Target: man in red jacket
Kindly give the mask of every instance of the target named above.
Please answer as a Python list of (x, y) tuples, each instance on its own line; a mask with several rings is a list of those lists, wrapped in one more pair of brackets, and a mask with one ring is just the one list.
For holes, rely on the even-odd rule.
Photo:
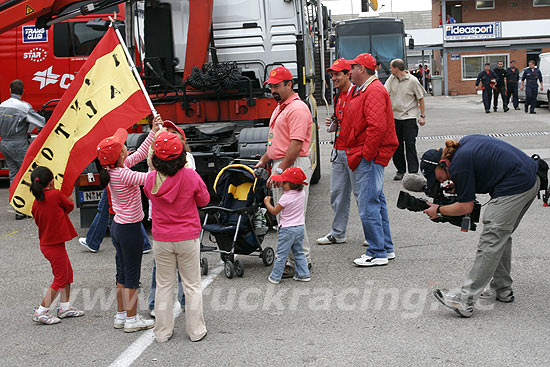
[(349, 166), (355, 172), (359, 196), (358, 201), (359, 212), (363, 227), (365, 237), (370, 245), (365, 254), (353, 261), (355, 265), (364, 267), (388, 265), (388, 259), (395, 259), (395, 254), (390, 229), (386, 201), (383, 191), (384, 175), (384, 168), (389, 162), (398, 146), (392, 109), (391, 100), (385, 88), (375, 75), (376, 61), (372, 55), (365, 53), (348, 62), (352, 65), (351, 72), (352, 80), (357, 87), (352, 96), (346, 111), (348, 123), (343, 126), (342, 134), (346, 142), (346, 152)]

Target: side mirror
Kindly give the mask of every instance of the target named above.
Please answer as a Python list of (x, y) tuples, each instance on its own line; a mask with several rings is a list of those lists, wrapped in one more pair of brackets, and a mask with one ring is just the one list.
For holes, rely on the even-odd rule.
[(410, 37), (412, 38), (409, 38), (408, 44), (408, 48), (412, 50), (415, 47), (414, 38)]

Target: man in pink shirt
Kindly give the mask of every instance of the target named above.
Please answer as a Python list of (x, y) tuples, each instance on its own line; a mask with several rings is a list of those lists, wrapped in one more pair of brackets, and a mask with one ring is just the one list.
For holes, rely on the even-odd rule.
[[(309, 147), (311, 138), (312, 116), (308, 107), (293, 89), (293, 78), (289, 70), (284, 67), (277, 67), (271, 71), (266, 82), (271, 90), (273, 97), (278, 103), (271, 117), (267, 151), (255, 166), (264, 168), (272, 160), (272, 174), (280, 175), (286, 169), (290, 167), (298, 167), (302, 169), (307, 177), (306, 183), (311, 179), (312, 171)], [(282, 193), (279, 182), (273, 182), (270, 177), (268, 181), (268, 186), (273, 185), (273, 196), (275, 207)], [(294, 258), (291, 253), (282, 278), (291, 278), (294, 274)], [(304, 228), (304, 237), (303, 248), (309, 267), (311, 268), (310, 246), (306, 230)], [(307, 209), (307, 201), (309, 192), (307, 184), (304, 190), (306, 195), (305, 204), (305, 212)]]

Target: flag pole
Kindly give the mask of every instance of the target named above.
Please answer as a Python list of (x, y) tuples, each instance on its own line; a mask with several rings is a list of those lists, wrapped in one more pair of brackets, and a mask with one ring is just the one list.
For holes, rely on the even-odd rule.
[(113, 26), (114, 20), (110, 17), (111, 22), (110, 27), (113, 27), (119, 41), (124, 51), (129, 64), (134, 75), (140, 87), (151, 110), (154, 117), (156, 117), (159, 115), (154, 106), (143, 84), (141, 77), (138, 72), (134, 62), (118, 29)]

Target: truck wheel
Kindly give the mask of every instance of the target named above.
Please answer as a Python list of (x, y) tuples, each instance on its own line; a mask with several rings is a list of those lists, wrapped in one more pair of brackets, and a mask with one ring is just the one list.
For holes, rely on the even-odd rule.
[(311, 179), (311, 184), (316, 184), (320, 181), (321, 177), (321, 170), (320, 151), (319, 130), (319, 126), (317, 121), (316, 120), (314, 128), (316, 129), (316, 142), (315, 146), (316, 146), (315, 156), (316, 166), (313, 172)]

